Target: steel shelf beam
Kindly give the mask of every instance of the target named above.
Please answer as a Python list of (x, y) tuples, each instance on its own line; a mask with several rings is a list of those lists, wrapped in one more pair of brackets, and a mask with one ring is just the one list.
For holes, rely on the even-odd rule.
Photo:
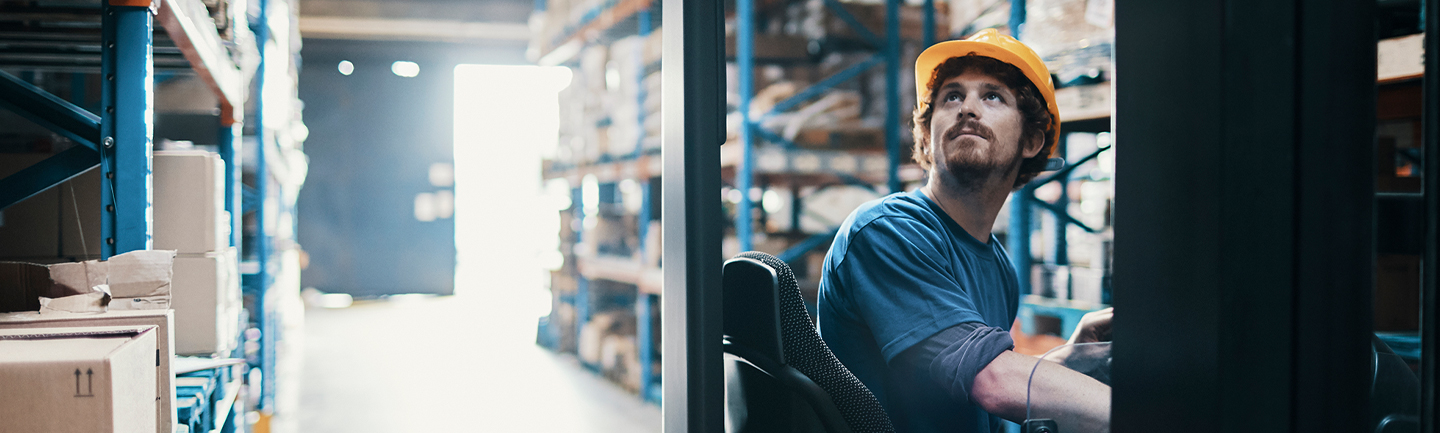
[[(1105, 146), (1045, 177), (1034, 180), (1012, 194), (1008, 226), (1006, 248), (1016, 269), (1021, 294), (1032, 294), (1030, 271), (1034, 263), (1030, 244), (1035, 222), (1033, 218), (1033, 208), (1038, 207), (1050, 212), (1057, 219), (1056, 232), (1056, 250), (1064, 251), (1066, 243), (1064, 234), (1068, 225), (1075, 225), (1090, 233), (1099, 233), (1101, 229), (1088, 226), (1068, 213), (1062, 188), (1062, 199), (1056, 203), (1048, 203), (1035, 197), (1035, 191), (1038, 187), (1053, 182), (1068, 183), (1072, 172), (1078, 167), (1096, 158), (1102, 153), (1112, 148)], [(1062, 253), (1055, 253), (1051, 259), (1056, 264), (1066, 265), (1069, 258)]]
[(831, 10), (834, 14), (852, 28), (861, 38), (875, 47), (880, 47), (885, 45), (886, 41), (866, 27), (837, 0), (825, 0), (825, 6)]
[[(776, 115), (797, 107), (798, 105), (823, 94), (835, 86), (856, 77), (861, 73), (882, 62), (885, 58), (882, 53), (874, 56), (867, 60), (847, 68), (830, 76), (815, 84), (776, 104), (770, 111), (756, 119), (753, 123), (761, 123)], [(754, 74), (747, 74), (742, 71), (741, 76)], [(746, 97), (743, 93), (741, 97)]]
[(0, 106), (10, 110), (33, 122), (62, 135), (94, 151), (99, 150), (101, 132), (100, 117), (78, 106), (53, 95), (10, 74), (0, 71)]
[(21, 171), (4, 178), (0, 178), (0, 211), (94, 168), (99, 163), (98, 154), (88, 148), (77, 146), (52, 156)]
[(199, 0), (165, 0), (161, 4), (156, 18), (192, 68), (216, 95), (220, 105), (222, 125), (227, 126), (242, 120), (244, 99), (243, 82), (239, 68), (233, 63), (204, 4)]

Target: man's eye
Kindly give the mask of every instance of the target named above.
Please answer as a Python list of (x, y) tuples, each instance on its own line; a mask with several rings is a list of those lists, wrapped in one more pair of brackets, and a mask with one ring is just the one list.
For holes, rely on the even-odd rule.
[(986, 99), (989, 100), (993, 100), (1000, 101), (1003, 99), (996, 93), (990, 93), (986, 95)]
[(960, 97), (958, 93), (951, 92), (953, 93), (948, 93), (945, 97), (945, 102), (950, 102), (959, 101)]

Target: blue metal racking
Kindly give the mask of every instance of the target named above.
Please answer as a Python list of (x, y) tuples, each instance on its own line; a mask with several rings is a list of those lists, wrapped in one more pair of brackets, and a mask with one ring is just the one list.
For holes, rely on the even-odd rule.
[[(267, 188), (266, 139), (257, 140), (255, 168), (258, 181), (255, 190), (245, 190), (241, 182), (244, 73), (231, 59), (202, 3), (197, 0), (100, 0), (100, 63), (101, 99), (97, 115), (82, 107), (83, 101), (66, 101), (12, 75), (0, 71), (0, 105), (79, 144), (0, 181), (0, 210), (62, 183), (97, 166), (101, 167), (102, 259), (130, 251), (151, 249), (151, 170), (153, 102), (156, 63), (153, 36), (158, 20), (174, 45), (186, 62), (215, 92), (220, 105), (220, 127), (217, 132), (218, 151), (225, 164), (225, 208), (231, 215), (230, 246), (240, 248), (243, 243), (242, 213), (254, 211), (259, 227), (255, 245), (255, 261), (246, 265), (259, 271), (245, 274), (246, 292), (255, 296), (260, 310), (256, 328), (260, 330), (261, 356), (255, 367), (265, 382), (259, 385), (261, 410), (272, 410), (274, 391), (275, 342), (279, 336), (272, 297), (266, 293), (273, 282), (265, 221)], [(224, 432), (241, 428), (234, 409), (240, 378), (227, 378), (206, 390), (215, 400), (195, 401), (196, 407), (178, 406), (188, 414), (222, 417)], [(250, 29), (257, 37), (260, 63), (256, 86), (249, 89), (257, 101), (255, 131), (264, 138), (263, 98), (265, 45), (269, 38), (268, 0), (259, 0), (260, 16)], [(73, 94), (82, 94), (86, 83), (76, 75)], [(209, 413), (231, 407), (227, 415)], [(57, 68), (53, 64), (34, 67)], [(235, 354), (243, 356), (243, 346)]]
[[(588, 38), (597, 32), (601, 41), (632, 35), (643, 37), (651, 35), (656, 12), (660, 4), (658, 0), (608, 0), (588, 10), (579, 22), (566, 26), (560, 35), (550, 42), (553, 49), (539, 60), (540, 64), (553, 65), (569, 63), (584, 45), (597, 42)], [(604, 156), (597, 164), (587, 167), (551, 167), (551, 172), (572, 172), (570, 178), (577, 181), (584, 177), (581, 172), (603, 171), (608, 174), (598, 181), (604, 191), (614, 191), (619, 180), (637, 178), (642, 196), (642, 206), (638, 217), (639, 255), (644, 256), (648, 237), (652, 235), (648, 229), (649, 222), (657, 217), (651, 213), (653, 182), (657, 182), (658, 169), (651, 169), (653, 156), (645, 150), (644, 122), (651, 113), (645, 113), (644, 102), (648, 95), (643, 81), (646, 76), (643, 56), (637, 56), (639, 64), (634, 65), (641, 73), (637, 74), (639, 113), (634, 121), (642, 127), (632, 152), (619, 157)], [(646, 288), (651, 285), (643, 281), (649, 271), (642, 267), (594, 276), (638, 286), (634, 306), (637, 321), (636, 340), (640, 371), (640, 397), (657, 405), (660, 401), (660, 381), (651, 368), (658, 350), (654, 342), (659, 330), (651, 326), (658, 311), (652, 304), (658, 304), (659, 294)], [(592, 315), (591, 279), (583, 271), (576, 274), (576, 294), (568, 300), (576, 309), (574, 333), (578, 336)], [(572, 190), (572, 212), (576, 219), (584, 218), (586, 213), (582, 189), (577, 185)], [(624, 260), (585, 258), (598, 262), (615, 262), (623, 268), (631, 264)], [(583, 229), (575, 232), (574, 242), (579, 242), (585, 235)], [(598, 371), (600, 367), (582, 362), (589, 370)], [(536, 11), (544, 11), (538, 2)], [(625, 121), (610, 118), (610, 122)]]
[[(741, 157), (736, 169), (735, 185), (741, 192), (735, 222), (737, 240), (741, 251), (753, 250), (753, 204), (751, 194), (755, 172), (755, 158), (756, 136), (780, 146), (789, 153), (797, 148), (793, 142), (760, 127), (760, 123), (774, 115), (793, 109), (872, 68), (881, 63), (885, 64), (886, 102), (887, 111), (884, 126), (886, 158), (885, 183), (890, 192), (902, 191), (904, 186), (898, 170), (901, 164), (901, 136), (900, 79), (901, 60), (900, 9), (903, 0), (885, 0), (886, 20), (884, 38), (876, 35), (847, 10), (838, 0), (825, 0), (824, 4), (828, 11), (847, 24), (865, 42), (881, 49), (873, 57), (838, 72), (778, 103), (768, 112), (752, 120), (750, 113), (751, 99), (756, 91), (753, 87), (755, 54), (754, 47), (754, 0), (736, 0), (736, 61), (739, 71), (739, 101), (737, 109), (741, 117), (740, 141)], [(836, 234), (832, 231), (814, 235), (776, 256), (789, 263), (798, 260), (807, 252), (828, 243)], [(935, 6), (933, 0), (924, 2), (923, 26), (924, 32), (923, 40), (927, 46), (935, 41)], [(829, 170), (847, 183), (874, 189), (851, 174), (836, 170)], [(793, 201), (797, 212), (801, 202), (798, 197)]]

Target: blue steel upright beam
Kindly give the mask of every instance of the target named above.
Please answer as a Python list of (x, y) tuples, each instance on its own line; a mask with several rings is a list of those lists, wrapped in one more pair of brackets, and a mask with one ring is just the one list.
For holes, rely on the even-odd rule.
[(151, 213), (152, 184), (151, 169), (153, 101), (152, 20), (151, 9), (146, 6), (113, 6), (113, 0), (102, 5), (102, 107), (100, 128), (102, 180), (102, 257), (107, 258), (124, 252), (151, 249)]
[(901, 0), (886, 0), (886, 7), (886, 101), (887, 115), (885, 125), (885, 143), (888, 157), (887, 174), (889, 193), (900, 192), (903, 188), (898, 175), (898, 168), (900, 156), (900, 118), (902, 111), (900, 107), (900, 70), (900, 10)]
[(1017, 278), (1020, 294), (1025, 295), (1032, 293), (1030, 275), (1033, 259), (1031, 250), (1032, 208), (1030, 201), (1035, 184), (1029, 184), (1012, 193), (1009, 205), (1009, 214), (1007, 240), (1007, 249), (1017, 273)]
[(255, 277), (258, 281), (256, 294), (258, 326), (261, 332), (260, 347), (260, 367), (262, 374), (260, 409), (273, 412), (277, 381), (275, 376), (276, 353), (279, 336), (278, 324), (275, 315), (275, 306), (271, 292), (270, 253), (267, 225), (267, 209), (269, 182), (267, 160), (269, 137), (265, 120), (265, 88), (267, 65), (267, 46), (270, 39), (270, 30), (268, 14), (268, 0), (258, 0), (259, 15), (252, 28), (258, 45), (259, 59), (252, 96), (255, 100), (254, 128), (256, 137), (255, 184), (254, 188), (256, 198), (254, 207), (256, 230), (253, 242), (258, 271)]
[[(644, 106), (648, 95), (645, 85), (646, 77), (645, 73), (646, 65), (643, 54), (645, 50), (642, 44), (636, 44), (637, 53), (635, 63), (638, 72), (636, 77), (637, 93), (637, 121), (639, 133), (635, 144), (635, 149), (631, 157), (638, 158), (643, 152), (643, 146), (646, 140), (645, 128), (644, 124), (647, 116)], [(637, 11), (638, 37), (647, 38), (651, 33), (651, 10), (647, 7)]]
[(1011, 36), (1020, 40), (1022, 30), (1026, 19), (1026, 0), (1011, 0), (1011, 8), (1008, 26), (1011, 32)]
[(923, 8), (924, 8), (923, 34), (922, 38), (923, 48), (927, 48), (936, 42), (935, 37), (936, 33), (935, 24), (935, 0), (924, 0)]
[[(640, 386), (639, 390), (642, 400), (659, 403), (659, 392), (651, 393), (652, 385), (658, 383), (651, 368), (655, 349), (654, 341), (657, 330), (652, 327), (652, 316), (656, 312), (651, 306), (652, 299), (658, 301), (656, 295), (641, 292), (637, 298), (636, 312), (637, 316), (637, 331), (636, 335), (638, 356), (640, 368)], [(642, 181), (642, 202), (638, 219), (639, 247), (640, 257), (649, 257), (648, 244), (648, 236), (655, 235), (648, 230), (652, 215), (652, 177)], [(648, 17), (642, 15), (642, 33), (648, 33)], [(642, 12), (648, 15), (648, 8)]]
[(243, 210), (241, 189), (242, 169), (241, 157), (242, 127), (239, 123), (219, 127), (217, 140), (219, 153), (225, 163), (225, 210), (229, 212), (231, 229), (230, 246), (239, 247), (242, 242), (242, 234), (241, 219)]
[(739, 105), (737, 109), (741, 117), (740, 139), (741, 149), (741, 159), (737, 168), (735, 183), (741, 195), (736, 214), (736, 233), (740, 251), (750, 251), (753, 247), (752, 241), (753, 207), (750, 191), (752, 187), (753, 163), (754, 127), (750, 118), (750, 104), (753, 93), (754, 54), (753, 49), (754, 23), (754, 0), (736, 0), (736, 14), (737, 56)]
[[(1056, 265), (1068, 265), (1068, 240), (1067, 235), (1070, 221), (1074, 218), (1064, 218), (1061, 214), (1068, 217), (1069, 193), (1069, 181), (1074, 169), (1056, 173), (1060, 176), (1055, 178), (1060, 189), (1059, 198), (1051, 205), (1059, 212), (1052, 212), (1052, 218), (1054, 218), (1053, 249), (1050, 253), (1050, 261)], [(1067, 154), (1068, 135), (1062, 134), (1054, 145), (1058, 146), (1057, 154), (1064, 158)]]

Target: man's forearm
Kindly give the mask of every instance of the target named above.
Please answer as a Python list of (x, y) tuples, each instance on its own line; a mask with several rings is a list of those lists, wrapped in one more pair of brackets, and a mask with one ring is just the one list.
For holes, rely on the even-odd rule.
[(976, 376), (971, 394), (971, 399), (988, 412), (1015, 422), (1022, 422), (1026, 417), (1027, 382), (1030, 384), (1029, 396), (1032, 417), (1054, 419), (1063, 433), (1084, 432), (1109, 432), (1111, 391), (1109, 387), (1087, 376), (1052, 362), (1044, 362), (1035, 370), (1033, 382), (1029, 378), (1038, 358), (1007, 351), (998, 356)]

